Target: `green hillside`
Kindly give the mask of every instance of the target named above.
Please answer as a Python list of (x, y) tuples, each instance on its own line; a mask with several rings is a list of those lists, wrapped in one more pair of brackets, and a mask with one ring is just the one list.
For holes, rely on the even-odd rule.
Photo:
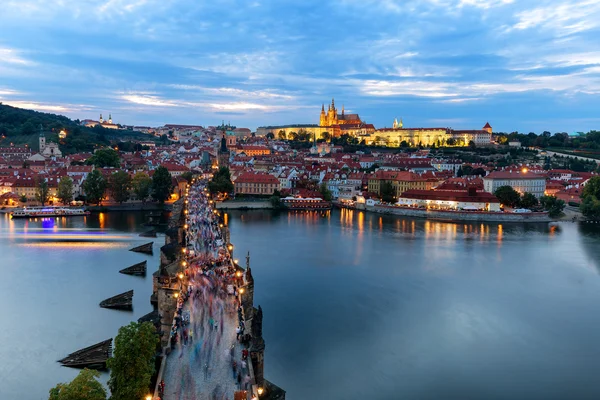
[[(40, 133), (44, 133), (48, 141), (58, 142), (61, 150), (65, 154), (86, 151), (92, 151), (97, 147), (102, 147), (115, 142), (134, 140), (155, 141), (155, 136), (129, 130), (114, 130), (101, 127), (87, 128), (80, 125), (78, 121), (74, 121), (64, 116), (13, 107), (0, 103), (0, 147), (9, 146), (11, 143), (15, 145), (28, 145), (34, 150), (38, 150), (38, 138)], [(59, 141), (57, 133), (64, 129), (67, 133), (67, 137)]]

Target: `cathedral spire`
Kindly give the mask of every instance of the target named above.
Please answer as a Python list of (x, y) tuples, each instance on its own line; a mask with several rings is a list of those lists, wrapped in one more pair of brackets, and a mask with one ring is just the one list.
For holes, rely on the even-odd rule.
[(322, 112), (324, 112), (324, 104), (322, 104)]
[(342, 115), (344, 115), (344, 104), (342, 107)]
[(333, 97), (332, 100), (331, 106), (333, 110), (335, 110), (334, 99)]

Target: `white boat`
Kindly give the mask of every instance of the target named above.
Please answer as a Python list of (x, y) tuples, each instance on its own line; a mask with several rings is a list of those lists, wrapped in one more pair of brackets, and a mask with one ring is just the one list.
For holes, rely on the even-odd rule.
[(58, 207), (25, 207), (22, 209), (16, 210), (11, 213), (11, 218), (33, 218), (56, 217), (81, 216), (89, 215), (89, 211), (87, 211), (82, 208)]

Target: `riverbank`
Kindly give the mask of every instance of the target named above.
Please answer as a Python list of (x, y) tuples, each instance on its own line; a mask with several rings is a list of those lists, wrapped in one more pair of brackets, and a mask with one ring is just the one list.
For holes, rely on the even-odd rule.
[(440, 221), (455, 222), (461, 221), (480, 222), (497, 222), (538, 223), (551, 222), (552, 220), (547, 213), (518, 213), (496, 212), (469, 211), (433, 210), (383, 205), (376, 205), (374, 206), (365, 206), (364, 210), (376, 213), (421, 218)]

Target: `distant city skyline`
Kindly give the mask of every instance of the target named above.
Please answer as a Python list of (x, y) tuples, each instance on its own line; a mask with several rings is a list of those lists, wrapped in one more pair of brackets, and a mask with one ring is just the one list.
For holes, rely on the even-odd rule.
[(495, 131), (571, 132), (600, 129), (600, 44), (597, 39), (600, 29), (600, 3), (591, 0), (518, 2), (511, 0), (343, 0), (335, 2), (305, 1), (253, 1), (227, 0), (210, 3), (193, 1), (125, 0), (80, 1), (4, 0), (0, 21), (4, 33), (0, 39), (0, 103), (66, 115), (75, 119), (94, 119), (111, 114), (114, 122), (129, 125), (197, 124), (207, 126), (227, 122), (254, 130), (261, 125), (318, 124), (321, 105), (330, 103), (332, 98), (349, 113), (358, 113), (361, 119), (379, 128), (391, 127), (395, 118), (402, 118), (405, 127), (449, 127), (459, 129), (481, 129), (488, 120)]

